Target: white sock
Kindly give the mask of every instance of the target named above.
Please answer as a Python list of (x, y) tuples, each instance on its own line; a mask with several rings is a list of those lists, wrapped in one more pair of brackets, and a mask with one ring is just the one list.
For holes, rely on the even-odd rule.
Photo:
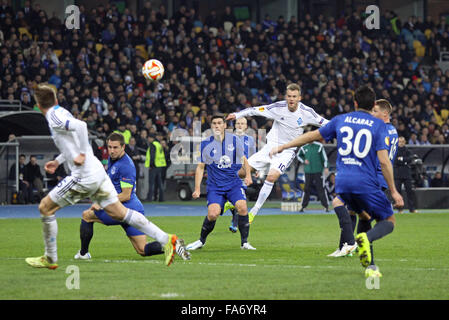
[(161, 245), (165, 245), (168, 241), (169, 237), (167, 233), (163, 231), (158, 227), (147, 219), (144, 215), (138, 212), (131, 209), (128, 209), (126, 216), (122, 222), (124, 222), (144, 233), (150, 237), (161, 243)]
[(270, 194), (272, 190), (274, 184), (270, 182), (266, 181), (265, 181), (259, 193), (258, 198), (255, 205), (254, 206), (250, 211), (252, 214), (257, 215), (258, 212), (263, 205), (266, 200)]
[(58, 227), (55, 215), (47, 216), (41, 215), (42, 227), (44, 240), (45, 250), (45, 255), (50, 259), (52, 263), (57, 263), (57, 244), (56, 240), (58, 231)]

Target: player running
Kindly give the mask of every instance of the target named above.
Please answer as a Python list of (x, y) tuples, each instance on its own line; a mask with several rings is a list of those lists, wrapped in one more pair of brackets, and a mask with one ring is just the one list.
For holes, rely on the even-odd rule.
[[(144, 208), (135, 191), (136, 187), (136, 169), (132, 159), (125, 153), (125, 139), (123, 135), (119, 133), (111, 133), (106, 140), (109, 156), (107, 173), (111, 180), (118, 194), (118, 199), (127, 208), (132, 209), (144, 215)], [(125, 223), (112, 219), (96, 202), (88, 209), (83, 212), (80, 229), (81, 248), (75, 256), (74, 259), (91, 259), (91, 255), (89, 252), (89, 245), (93, 235), (93, 224), (97, 222), (108, 226), (113, 225), (121, 225), (137, 253), (143, 256), (150, 256), (165, 253), (162, 247), (158, 240), (147, 244), (147, 236), (143, 233), (135, 228)], [(178, 239), (180, 244), (176, 248), (177, 253), (185, 260), (190, 260), (190, 253), (184, 249), (184, 244), (182, 239)]]
[[(398, 135), (395, 127), (390, 122), (390, 117), (392, 110), (391, 104), (386, 99), (378, 99), (370, 113), (377, 118), (383, 120), (387, 127), (387, 139), (388, 152), (390, 160), (393, 166), (396, 155), (398, 140)], [(348, 221), (347, 217), (343, 218), (339, 218), (341, 232), (339, 248), (334, 252), (327, 256), (334, 257), (338, 257), (350, 255), (354, 252), (357, 246), (355, 243), (354, 231), (357, 220), (355, 212), (351, 210), (349, 211), (351, 222)], [(380, 163), (377, 163), (377, 175), (379, 180), (379, 184), (382, 191), (386, 192), (387, 197), (390, 198), (387, 184), (383, 176)], [(363, 229), (368, 227), (365, 221), (371, 219), (367, 213), (361, 213), (365, 218), (359, 224), (358, 233)], [(335, 208), (345, 205), (337, 196), (333, 200), (333, 207)], [(371, 266), (366, 270), (376, 270), (374, 263), (374, 259), (372, 254)]]
[[(404, 204), (402, 197), (396, 189), (394, 184), (393, 169), (389, 156), (388, 131), (386, 124), (369, 113), (375, 102), (375, 94), (373, 90), (365, 85), (355, 90), (354, 103), (356, 111), (334, 117), (326, 126), (296, 138), (290, 142), (272, 149), (269, 156), (274, 155), (288, 148), (300, 146), (324, 138), (327, 142), (337, 138), (337, 161), (336, 192), (343, 203), (358, 213), (365, 211), (378, 222), (371, 230), (367, 228), (356, 235), (356, 239), (359, 249), (359, 255), (362, 266), (369, 269), (372, 259), (370, 244), (392, 232), (395, 225), (395, 220), (392, 205), (380, 188), (377, 173), (377, 166), (379, 160), (383, 174), (396, 206), (401, 208)], [(381, 276), (377, 266), (374, 272), (365, 269), (365, 275)]]
[[(244, 154), (247, 159), (256, 152), (256, 146), (254, 138), (251, 136), (246, 134), (246, 130), (248, 129), (247, 120), (246, 118), (238, 118), (235, 123), (235, 129), (234, 134), (240, 139), (244, 149)], [(238, 226), (238, 219), (239, 215), (238, 215), (234, 206), (228, 201), (224, 204), (223, 213), (224, 213), (228, 210), (230, 210), (232, 214), (231, 225), (229, 226), (229, 230), (234, 233), (237, 232)], [(242, 178), (242, 186), (244, 190), (247, 190), (247, 186)]]
[(100, 205), (110, 217), (121, 222), (124, 222), (156, 240), (163, 246), (165, 255), (165, 263), (168, 267), (173, 261), (176, 247), (182, 245), (176, 235), (168, 234), (144, 217), (141, 213), (127, 208), (118, 200), (117, 193), (110, 179), (106, 173), (101, 163), (94, 155), (88, 139), (88, 133), (86, 123), (75, 118), (65, 109), (58, 105), (55, 92), (52, 87), (41, 83), (35, 90), (34, 94), (38, 107), (47, 119), (52, 137), (61, 154), (55, 159), (46, 163), (44, 169), (49, 173), (53, 173), (60, 164), (67, 161), (71, 174), (64, 179), (40, 202), (39, 207), (42, 222), (45, 251), (43, 256), (32, 258), (26, 258), (26, 262), (33, 267), (54, 269), (58, 268), (57, 245), (56, 241), (58, 230), (55, 212), (63, 207), (74, 204), (83, 199), (89, 198)]
[(252, 183), (251, 175), (244, 151), (243, 145), (238, 137), (225, 131), (226, 123), (222, 117), (218, 116), (213, 116), (211, 120), (211, 128), (214, 134), (201, 142), (201, 159), (197, 166), (195, 176), (195, 189), (192, 196), (196, 200), (200, 195), (200, 189), (205, 167), (208, 175), (207, 180), (207, 199), (208, 213), (203, 222), (199, 240), (185, 246), (187, 250), (194, 250), (202, 248), (205, 245), (207, 237), (214, 228), (217, 219), (222, 212), (223, 206), (228, 199), (235, 207), (239, 215), (238, 226), (241, 237), (241, 249), (250, 250), (256, 250), (248, 243), (249, 227), (245, 190), (243, 189), (241, 180), (237, 173), (244, 164), (246, 175), (244, 183), (248, 186)]
[[(286, 95), (286, 100), (276, 102), (272, 104), (248, 108), (236, 113), (232, 113), (227, 116), (226, 120), (232, 120), (250, 116), (262, 116), (274, 120), (273, 125), (270, 131), (267, 135), (267, 144), (260, 150), (248, 159), (251, 170), (263, 171), (269, 165), (268, 174), (260, 191), (256, 203), (249, 213), (249, 221), (252, 222), (260, 209), (270, 194), (274, 184), (290, 165), (296, 155), (296, 148), (285, 149), (271, 158), (268, 156), (270, 151), (274, 147), (279, 146), (291, 140), (291, 138), (303, 134), (304, 128), (309, 125), (320, 126), (324, 125), (329, 121), (319, 115), (311, 108), (300, 102), (301, 98), (301, 92), (300, 87), (296, 84), (291, 84), (287, 86)], [(242, 169), (239, 175), (243, 176)]]

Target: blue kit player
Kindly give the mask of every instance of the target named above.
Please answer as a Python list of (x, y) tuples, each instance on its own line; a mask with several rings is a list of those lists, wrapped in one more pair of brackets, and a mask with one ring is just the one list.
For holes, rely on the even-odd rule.
[[(256, 152), (256, 144), (254, 139), (251, 135), (247, 135), (246, 131), (248, 128), (247, 119), (243, 117), (235, 120), (235, 129), (234, 133), (241, 141), (243, 145), (245, 157), (248, 159), (251, 156)], [(231, 225), (229, 226), (229, 230), (234, 233), (237, 232), (238, 226), (238, 219), (239, 215), (238, 215), (234, 206), (227, 200), (223, 209), (224, 214), (229, 208), (232, 214)], [(247, 186), (242, 178), (242, 186), (244, 190), (247, 190)]]
[[(109, 156), (107, 173), (111, 180), (118, 194), (118, 199), (127, 208), (132, 209), (144, 215), (144, 209), (143, 205), (136, 195), (136, 170), (132, 160), (125, 152), (125, 143), (124, 136), (119, 133), (112, 133), (106, 140)], [(93, 235), (93, 222), (101, 223), (107, 226), (116, 225), (121, 225), (137, 253), (143, 256), (150, 256), (164, 253), (162, 246), (158, 241), (147, 243), (147, 236), (135, 228), (125, 223), (113, 219), (102, 210), (98, 204), (94, 203), (89, 209), (83, 212), (80, 228), (81, 249), (77, 253), (74, 258), (86, 260), (91, 258), (89, 251), (89, 245)], [(190, 254), (186, 250), (182, 239), (176, 240), (183, 242), (176, 246), (176, 253), (185, 260), (190, 260)]]
[[(323, 138), (327, 141), (337, 140), (337, 158), (336, 193), (344, 205), (334, 208), (350, 224), (350, 219), (345, 204), (350, 209), (360, 214), (359, 219), (368, 223), (363, 223), (355, 239), (359, 248), (359, 255), (362, 266), (366, 268), (365, 276), (381, 276), (377, 267), (370, 267), (372, 260), (370, 244), (392, 232), (395, 225), (395, 219), (391, 203), (381, 189), (377, 173), (377, 166), (380, 162), (383, 175), (396, 207), (403, 207), (404, 201), (394, 185), (393, 168), (389, 157), (388, 132), (386, 124), (381, 120), (375, 117), (370, 113), (375, 103), (375, 94), (373, 90), (365, 85), (356, 90), (354, 100), (355, 112), (348, 113), (334, 117), (330, 122), (323, 127), (296, 138), (288, 143), (272, 149), (270, 155), (280, 152), (285, 148), (298, 147)], [(362, 216), (364, 211), (369, 215), (368, 219), (374, 219), (378, 221), (372, 229), (368, 228), (369, 220)]]
[(211, 128), (214, 134), (201, 142), (201, 159), (197, 166), (195, 176), (195, 189), (192, 195), (194, 199), (199, 198), (200, 194), (200, 188), (204, 173), (205, 168), (207, 171), (207, 199), (208, 213), (204, 220), (201, 230), (200, 239), (186, 246), (186, 250), (194, 250), (202, 248), (205, 245), (207, 237), (213, 230), (217, 219), (222, 213), (225, 202), (230, 201), (235, 207), (239, 215), (238, 226), (241, 236), (241, 249), (250, 250), (256, 250), (248, 243), (249, 227), (249, 223), (246, 196), (245, 191), (242, 186), (242, 182), (238, 175), (238, 170), (244, 165), (246, 174), (245, 179), (245, 185), (250, 185), (252, 182), (248, 163), (244, 153), (244, 149), (240, 139), (232, 133), (225, 132), (226, 127), (226, 123), (222, 117), (218, 116), (213, 116), (211, 120)]
[[(371, 113), (375, 117), (384, 121), (387, 127), (387, 138), (386, 142), (388, 147), (389, 147), (388, 152), (391, 163), (394, 164), (394, 160), (397, 152), (398, 138), (397, 129), (390, 123), (390, 116), (392, 112), (392, 107), (388, 100), (384, 99), (380, 99), (376, 101)], [(350, 255), (355, 251), (356, 247), (354, 235), (353, 235), (357, 221), (356, 213), (350, 209), (351, 227), (351, 232), (348, 232), (344, 229), (349, 228), (350, 225), (339, 219), (341, 232), (339, 248), (334, 252), (327, 256), (334, 257), (340, 257)], [(384, 191), (389, 199), (391, 199), (390, 193), (388, 189), (388, 186), (383, 176), (380, 163), (377, 164), (377, 174), (382, 191)], [(335, 197), (332, 204), (334, 208), (344, 205), (342, 201), (337, 197)], [(369, 220), (369, 214), (363, 213), (365, 220)], [(359, 224), (359, 229), (363, 228), (364, 220)], [(374, 265), (374, 258), (372, 255), (371, 264)]]

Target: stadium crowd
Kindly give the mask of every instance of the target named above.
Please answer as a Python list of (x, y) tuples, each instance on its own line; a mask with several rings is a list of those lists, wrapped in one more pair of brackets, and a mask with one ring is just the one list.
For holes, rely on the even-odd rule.
[[(182, 6), (170, 18), (164, 5), (156, 8), (148, 0), (136, 16), (126, 7), (121, 14), (115, 4), (100, 5), (89, 11), (80, 5), (80, 29), (67, 29), (64, 22), (29, 1), (18, 11), (13, 11), (6, 0), (2, 0), (0, 7), (0, 95), (2, 99), (19, 99), (24, 106), (34, 107), (33, 88), (37, 83), (47, 82), (56, 86), (59, 104), (87, 122), (90, 129), (104, 137), (114, 130), (128, 130), (144, 156), (148, 146), (148, 136), (158, 136), (165, 147), (170, 148), (169, 134), (176, 128), (183, 128), (191, 133), (194, 120), (202, 121), (202, 130), (208, 129), (211, 116), (216, 113), (229, 113), (254, 105), (267, 104), (281, 99), (288, 82), (300, 83), (304, 103), (311, 106), (327, 119), (351, 110), (353, 90), (361, 84), (371, 84), (378, 97), (390, 100), (394, 106), (392, 122), (410, 144), (449, 144), (449, 70), (443, 73), (436, 62), (441, 51), (449, 50), (449, 26), (444, 20), (434, 21), (430, 18), (411, 17), (403, 23), (392, 11), (382, 15), (380, 30), (367, 30), (363, 23), (363, 14), (353, 12), (331, 17), (305, 15), (304, 19), (279, 17), (275, 21), (268, 14), (260, 24), (249, 20), (238, 22), (228, 6), (222, 16), (213, 11), (201, 18), (194, 9)], [(164, 78), (159, 84), (145, 80), (140, 71), (145, 59), (155, 57), (165, 65)], [(272, 122), (257, 118), (248, 122), (253, 129), (269, 128)]]

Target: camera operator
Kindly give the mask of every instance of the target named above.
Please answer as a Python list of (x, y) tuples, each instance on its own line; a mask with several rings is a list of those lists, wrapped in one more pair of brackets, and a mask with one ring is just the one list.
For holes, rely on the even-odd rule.
[[(407, 205), (410, 213), (417, 213), (415, 206), (415, 194), (412, 188), (412, 177), (410, 165), (412, 159), (412, 155), (405, 145), (406, 141), (404, 137), (400, 136), (398, 142), (398, 147), (397, 156), (394, 163), (394, 175), (396, 187), (399, 192), (401, 192), (402, 186), (404, 183), (407, 196)], [(402, 213), (402, 209), (398, 212)]]

